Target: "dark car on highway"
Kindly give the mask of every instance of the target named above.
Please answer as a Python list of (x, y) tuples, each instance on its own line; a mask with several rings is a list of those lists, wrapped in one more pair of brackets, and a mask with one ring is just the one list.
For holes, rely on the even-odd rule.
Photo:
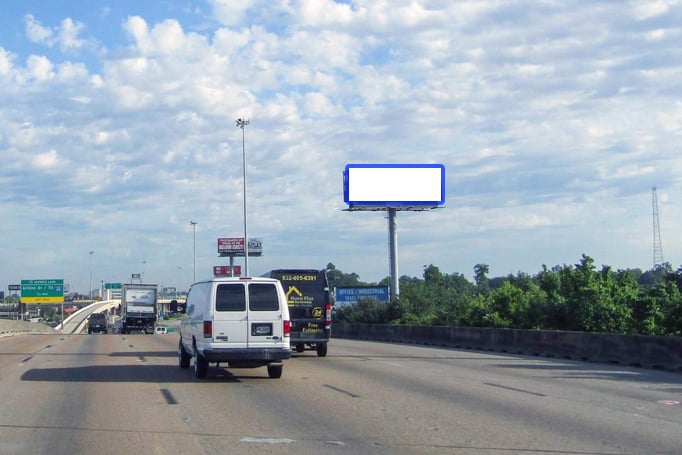
[(94, 332), (103, 333), (107, 334), (107, 318), (105, 313), (94, 313), (90, 315), (88, 322), (88, 334), (92, 334)]

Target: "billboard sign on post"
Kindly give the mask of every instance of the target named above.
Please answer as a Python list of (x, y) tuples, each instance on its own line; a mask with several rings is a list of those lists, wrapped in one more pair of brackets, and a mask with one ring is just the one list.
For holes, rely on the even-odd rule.
[(213, 272), (215, 277), (241, 276), (241, 265), (236, 265), (234, 266), (213, 266)]
[(218, 253), (222, 256), (235, 256), (238, 254), (244, 255), (244, 238), (218, 238)]
[(352, 208), (372, 207), (387, 208), (391, 207), (401, 209), (432, 208), (443, 205), (445, 201), (445, 167), (441, 164), (349, 164), (345, 166), (344, 177), (344, 201)]
[[(218, 238), (217, 240), (218, 252), (219, 256), (244, 257), (244, 237), (238, 238)], [(262, 249), (263, 241), (259, 238), (249, 238), (248, 247), (249, 256), (262, 256)]]
[(348, 206), (348, 211), (387, 211), (388, 215), (390, 275), (391, 277), (391, 290), (396, 298), (399, 294), (396, 212), (401, 211), (426, 211), (442, 207), (445, 202), (445, 166), (441, 164), (347, 164), (343, 173), (343, 183), (344, 201)]

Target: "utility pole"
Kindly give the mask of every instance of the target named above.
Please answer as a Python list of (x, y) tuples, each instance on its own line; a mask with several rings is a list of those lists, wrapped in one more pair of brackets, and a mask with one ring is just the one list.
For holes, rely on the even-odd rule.
[(89, 289), (89, 298), (91, 302), (92, 300), (92, 256), (94, 253), (95, 252), (91, 250), (89, 253), (90, 263), (90, 270)]
[(654, 270), (659, 265), (664, 264), (661, 239), (659, 215), (656, 187), (652, 187), (652, 204), (653, 226), (653, 264)]
[(193, 282), (196, 282), (196, 226), (198, 223), (194, 221), (190, 221), (191, 226), (192, 224), (193, 230)]

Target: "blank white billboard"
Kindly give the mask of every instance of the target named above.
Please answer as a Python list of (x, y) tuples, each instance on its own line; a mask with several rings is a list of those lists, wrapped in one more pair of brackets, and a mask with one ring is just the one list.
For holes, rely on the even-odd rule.
[(426, 206), (438, 206), (444, 204), (445, 194), (445, 170), (442, 164), (348, 164), (345, 169), (344, 176), (344, 201), (351, 206), (403, 206), (407, 205)]

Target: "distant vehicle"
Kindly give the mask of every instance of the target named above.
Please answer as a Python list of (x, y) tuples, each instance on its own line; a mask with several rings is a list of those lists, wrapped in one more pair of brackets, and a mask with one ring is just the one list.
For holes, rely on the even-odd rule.
[(105, 313), (92, 313), (88, 320), (88, 334), (92, 334), (94, 332), (108, 334), (107, 325), (108, 321)]
[(166, 327), (161, 326), (157, 326), (155, 329), (155, 334), (167, 334), (167, 330)]
[(189, 368), (190, 361), (194, 356), (194, 373), (197, 378), (206, 378), (209, 363), (227, 363), (230, 368), (253, 368), (266, 366), (269, 378), (280, 378), (283, 370), (282, 360), (290, 358), (290, 320), (285, 294), (279, 281), (273, 279), (252, 277), (218, 278), (193, 284), (188, 294), (183, 317), (180, 324), (179, 357), (179, 368)]
[(286, 296), (291, 320), (291, 347), (300, 353), (308, 348), (316, 350), (318, 356), (323, 357), (327, 355), (328, 344), (331, 338), (331, 296), (326, 271), (313, 269), (277, 269), (269, 272), (263, 276), (274, 278), (280, 281)]
[(157, 306), (158, 286), (154, 284), (123, 284), (121, 303), (121, 334), (128, 334), (135, 330), (139, 330), (148, 334), (153, 334), (155, 325), (157, 320)]

